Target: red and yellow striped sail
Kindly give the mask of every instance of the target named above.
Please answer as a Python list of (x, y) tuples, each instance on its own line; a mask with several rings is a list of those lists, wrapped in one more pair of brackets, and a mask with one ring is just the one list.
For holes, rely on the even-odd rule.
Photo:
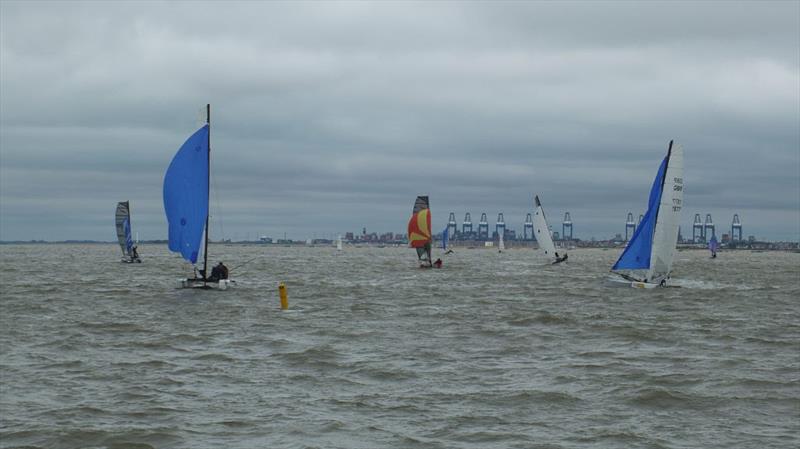
[(408, 235), (410, 246), (414, 248), (420, 248), (431, 242), (431, 222), (430, 209), (425, 208), (413, 213), (408, 225)]

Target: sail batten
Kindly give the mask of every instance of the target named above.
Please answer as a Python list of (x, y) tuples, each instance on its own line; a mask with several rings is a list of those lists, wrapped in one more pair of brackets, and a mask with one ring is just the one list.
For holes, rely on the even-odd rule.
[(208, 216), (209, 190), (208, 181), (209, 177), (208, 134), (210, 125), (204, 125), (185, 141), (174, 157), (164, 177), (163, 196), (164, 205), (169, 227), (169, 250), (180, 253), (184, 259), (194, 264), (203, 257), (205, 235)]

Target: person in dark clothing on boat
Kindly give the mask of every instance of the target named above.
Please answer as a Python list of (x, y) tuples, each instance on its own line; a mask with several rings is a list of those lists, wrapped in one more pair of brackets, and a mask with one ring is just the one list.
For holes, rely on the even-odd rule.
[(564, 256), (563, 257), (559, 257), (558, 253), (555, 253), (556, 259), (557, 260), (552, 263), (555, 264), (560, 263), (566, 261), (568, 258), (568, 254), (564, 254)]
[(208, 280), (215, 282), (221, 280), (228, 279), (229, 273), (228, 268), (220, 261), (217, 266), (213, 267), (212, 270), (211, 275)]
[(137, 246), (133, 245), (135, 246), (132, 246), (132, 253), (131, 257), (132, 261), (137, 262), (141, 261), (140, 260), (137, 249)]

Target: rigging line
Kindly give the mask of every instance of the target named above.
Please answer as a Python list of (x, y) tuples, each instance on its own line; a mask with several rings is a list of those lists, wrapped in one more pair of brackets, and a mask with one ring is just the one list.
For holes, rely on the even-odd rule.
[(235, 269), (241, 268), (250, 263), (260, 258), (262, 256), (257, 256), (245, 262), (234, 267), (229, 269), (231, 271), (233, 271)]

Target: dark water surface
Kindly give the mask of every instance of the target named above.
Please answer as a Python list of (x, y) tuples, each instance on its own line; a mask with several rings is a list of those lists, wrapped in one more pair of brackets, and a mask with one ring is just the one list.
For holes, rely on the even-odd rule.
[[(210, 254), (230, 267), (257, 257), (251, 264), (232, 271), (239, 285), (227, 292), (173, 289), (174, 281), (187, 272), (185, 264), (163, 246), (142, 245), (143, 265), (119, 264), (119, 248), (112, 245), (8, 245), (0, 247), (0, 447), (101, 448), (791, 448), (800, 446), (800, 253), (723, 252), (712, 262), (705, 251), (678, 252), (674, 276), (684, 288), (648, 291), (606, 288), (603, 282), (618, 250), (572, 250), (567, 266), (550, 266), (533, 250), (458, 249), (441, 270), (415, 269), (413, 251), (405, 248), (297, 248), (211, 245)], [(290, 311), (279, 310), (278, 281), (287, 283)]]

